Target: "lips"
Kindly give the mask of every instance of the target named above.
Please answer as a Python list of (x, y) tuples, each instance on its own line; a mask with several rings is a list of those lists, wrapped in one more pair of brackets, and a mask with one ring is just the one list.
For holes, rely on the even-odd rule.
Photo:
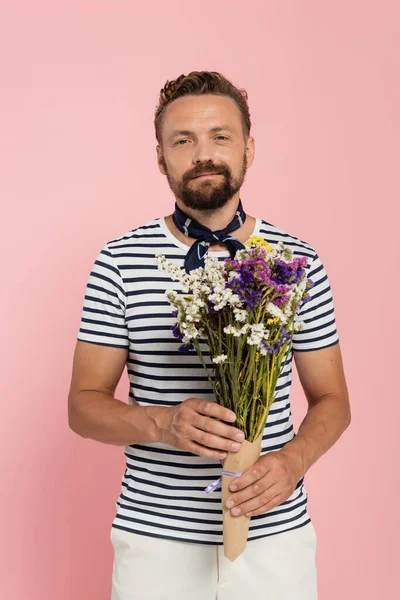
[(208, 175), (216, 175), (221, 173), (211, 172), (206, 172), (194, 177), (195, 178), (197, 178)]

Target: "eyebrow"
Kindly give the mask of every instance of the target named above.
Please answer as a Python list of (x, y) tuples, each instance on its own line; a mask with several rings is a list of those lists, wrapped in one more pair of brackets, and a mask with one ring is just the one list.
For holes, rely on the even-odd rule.
[[(210, 130), (211, 134), (219, 131), (230, 131), (231, 133), (235, 133), (233, 129), (228, 125), (223, 125), (225, 126), (218, 126), (211, 129)], [(171, 133), (170, 138), (174, 137), (178, 135), (192, 135), (196, 132), (194, 132), (190, 130), (176, 130)]]

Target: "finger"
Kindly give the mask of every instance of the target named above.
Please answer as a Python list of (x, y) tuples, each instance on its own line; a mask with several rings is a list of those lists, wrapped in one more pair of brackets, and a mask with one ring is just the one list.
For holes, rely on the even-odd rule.
[(194, 409), (199, 413), (211, 417), (219, 418), (225, 421), (230, 422), (234, 422), (236, 419), (236, 414), (232, 411), (222, 406), (215, 402), (210, 401), (206, 401), (202, 399), (197, 399), (194, 405)]
[(221, 450), (236, 452), (240, 449), (241, 446), (239, 442), (234, 442), (226, 438), (218, 436), (200, 429), (194, 428), (196, 427), (191, 427), (188, 432), (188, 436), (192, 440), (203, 446), (216, 449)]
[(278, 487), (273, 485), (273, 487), (246, 502), (242, 503), (238, 505), (233, 509), (231, 511), (234, 516), (238, 516), (240, 514), (247, 514), (252, 513), (258, 510), (264, 506), (268, 506), (272, 509), (272, 505), (279, 496), (280, 492)]
[(206, 447), (197, 443), (192, 441), (188, 441), (187, 446), (188, 451), (199, 456), (216, 459), (217, 460), (222, 460), (228, 456), (226, 452)]
[(265, 504), (257, 509), (256, 510), (244, 513), (247, 516), (257, 516), (265, 513), (280, 505), (282, 501), (282, 497), (278, 494), (276, 497), (269, 502)]
[(266, 464), (259, 461), (249, 469), (243, 473), (240, 477), (235, 478), (229, 486), (230, 491), (235, 492), (243, 489), (253, 484), (263, 477), (270, 471), (270, 467)]
[(197, 415), (192, 424), (195, 427), (200, 430), (232, 440), (242, 442), (244, 439), (244, 433), (239, 429), (232, 426), (228, 425), (221, 421), (216, 420), (202, 415)]
[[(252, 501), (256, 498), (260, 497), (261, 494), (271, 493), (271, 489), (278, 483), (274, 482), (269, 484), (259, 480), (256, 483), (252, 484), (245, 489), (228, 497), (225, 502), (225, 507), (231, 509), (246, 506)], [(264, 504), (266, 501), (264, 497)]]

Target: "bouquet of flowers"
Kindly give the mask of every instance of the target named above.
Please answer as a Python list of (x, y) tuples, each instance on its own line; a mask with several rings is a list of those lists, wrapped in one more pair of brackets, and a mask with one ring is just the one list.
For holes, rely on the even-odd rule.
[[(233, 561), (246, 547), (250, 517), (243, 515), (234, 518), (225, 506), (231, 480), (252, 466), (260, 457), (262, 436), (270, 408), (276, 397), (275, 387), (291, 346), (293, 333), (303, 329), (304, 323), (295, 320), (296, 313), (310, 298), (308, 291), (314, 284), (306, 276), (307, 257), (293, 257), (293, 252), (280, 241), (275, 249), (260, 236), (251, 236), (245, 244), (245, 248), (237, 251), (234, 258), (228, 258), (223, 261), (209, 255), (205, 256), (204, 267), (199, 267), (188, 273), (161, 254), (156, 255), (158, 268), (168, 273), (171, 279), (181, 281), (184, 296), (173, 290), (166, 290), (166, 296), (175, 309), (172, 314), (178, 320), (172, 327), (173, 335), (182, 342), (179, 351), (184, 352), (195, 350), (206, 372), (217, 402), (237, 414), (236, 426), (244, 432), (245, 438), (239, 453), (229, 452), (223, 463), (222, 477), (206, 489), (207, 493), (222, 486), (224, 554)], [(206, 343), (214, 366), (210, 375), (200, 346), (201, 341)]]

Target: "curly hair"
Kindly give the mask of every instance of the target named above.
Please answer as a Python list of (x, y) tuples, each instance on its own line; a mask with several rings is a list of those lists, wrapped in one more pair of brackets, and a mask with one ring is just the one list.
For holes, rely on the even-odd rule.
[(159, 103), (156, 108), (154, 122), (156, 139), (161, 146), (161, 134), (164, 112), (167, 106), (176, 99), (185, 96), (208, 94), (222, 95), (230, 97), (240, 109), (243, 133), (246, 142), (250, 134), (251, 124), (249, 108), (247, 101), (248, 97), (246, 90), (235, 87), (228, 79), (218, 72), (202, 71), (193, 71), (186, 75), (182, 74), (177, 79), (170, 81), (167, 80), (163, 88), (160, 90)]

